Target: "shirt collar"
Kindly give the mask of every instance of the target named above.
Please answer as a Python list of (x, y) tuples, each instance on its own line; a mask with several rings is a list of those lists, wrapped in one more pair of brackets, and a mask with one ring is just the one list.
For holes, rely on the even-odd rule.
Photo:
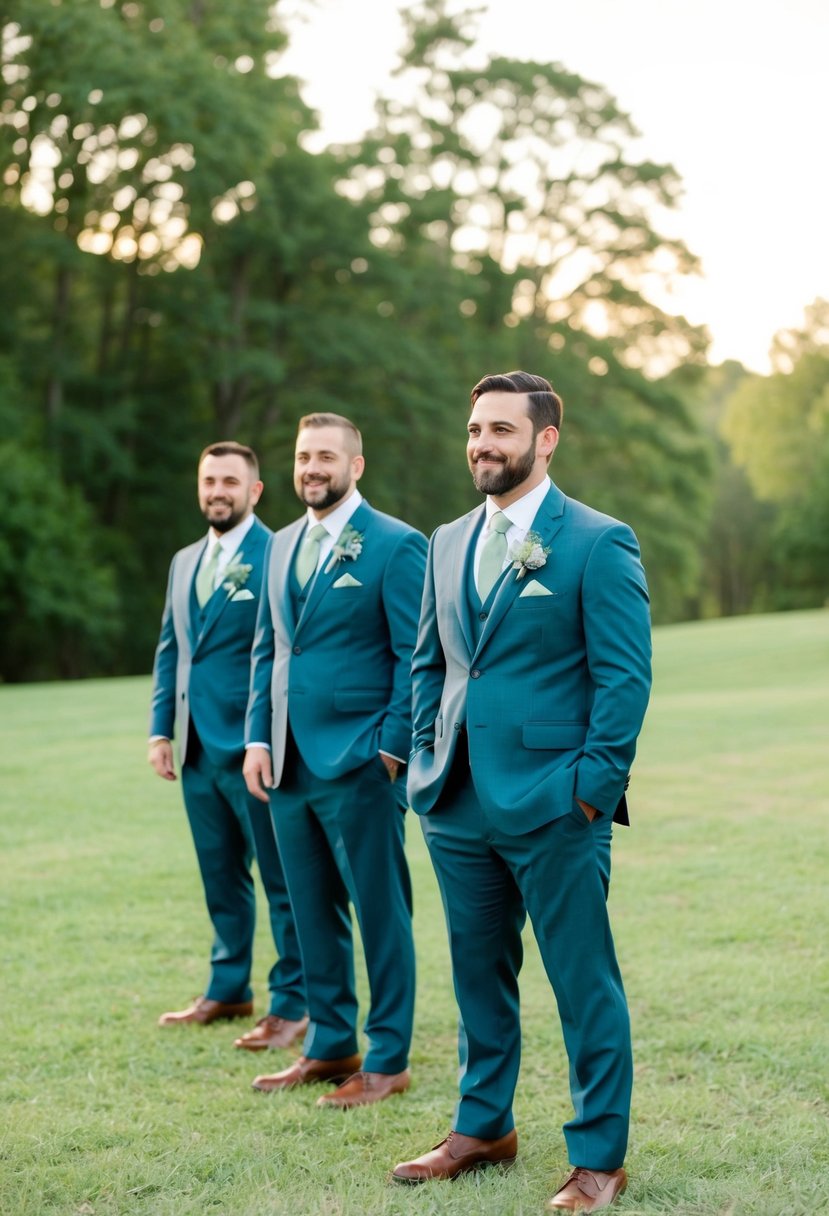
[(343, 529), (363, 500), (361, 493), (355, 488), (351, 495), (321, 519), (317, 518), (309, 506), (307, 513), (307, 524), (309, 528), (322, 523), (332, 540), (337, 541)]
[(235, 554), (240, 547), (243, 540), (253, 525), (256, 517), (251, 513), (242, 521), (226, 532), (216, 535), (211, 527), (207, 536), (208, 553), (212, 552), (217, 540), (221, 545), (223, 554), (229, 558)]
[[(511, 525), (525, 533), (529, 531), (537, 513), (551, 486), (550, 478), (546, 476), (539, 484), (520, 498), (510, 503), (508, 507), (503, 509), (503, 513), (509, 520)], [(486, 519), (487, 529), (493, 515), (502, 509), (497, 506), (489, 496), (485, 501)]]

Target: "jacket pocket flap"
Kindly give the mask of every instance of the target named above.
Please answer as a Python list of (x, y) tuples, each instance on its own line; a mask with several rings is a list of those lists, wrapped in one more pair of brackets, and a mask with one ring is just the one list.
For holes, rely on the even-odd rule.
[(524, 723), (522, 729), (522, 742), (527, 749), (551, 750), (568, 750), (581, 748), (586, 740), (587, 723), (568, 721), (540, 721)]

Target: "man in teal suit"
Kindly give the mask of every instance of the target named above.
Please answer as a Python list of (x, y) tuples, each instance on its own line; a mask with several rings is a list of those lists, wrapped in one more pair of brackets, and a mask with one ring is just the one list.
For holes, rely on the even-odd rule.
[(518, 976), (522, 959), (521, 930), (528, 912), (558, 1006), (568, 1056), (574, 1117), (564, 1128), (573, 1173), (550, 1202), (550, 1210), (591, 1212), (606, 1206), (623, 1190), (632, 1072), (629, 1019), (607, 915), (612, 821), (627, 823), (625, 788), (650, 689), (650, 632), (647, 590), (635, 537), (628, 527), (567, 497), (550, 481), (546, 471), (560, 434), (561, 402), (545, 379), (522, 372), (486, 377), (473, 389), (467, 455), (475, 484), (487, 497), (485, 505), (436, 531), (431, 543), (413, 675), (413, 743), (407, 792), (419, 814), (446, 908), (456, 994), (462, 1019), (460, 1098), (451, 1135), (423, 1157), (397, 1165), (393, 1176), (404, 1183), (451, 1177), (480, 1165), (512, 1162), (518, 1146), (511, 1110), (520, 1056)]
[[(353, 423), (338, 414), (319, 413), (300, 420), (293, 479), (307, 513), (274, 536), (270, 546), (253, 651), (245, 772), (251, 793), (270, 806), (296, 920), (306, 980), (310, 1022), (300, 1059), (281, 1073), (256, 1077), (253, 1087), (266, 1092), (322, 1081), (342, 1082), (319, 1099), (318, 1105), (346, 1108), (374, 1103), (408, 1088), (415, 980), (410, 881), (404, 851), (405, 782), (398, 775), (408, 756), (411, 738), (411, 666), (425, 566), (426, 539), (410, 526), (372, 509), (356, 489), (364, 468), (361, 436)], [(358, 1053), (357, 1014), (349, 900), (353, 903), (361, 934), (370, 989), (370, 1006), (364, 1026), (370, 1045), (363, 1061)]]
[(306, 1030), (307, 1022), (299, 949), (283, 873), (269, 817), (248, 793), (242, 773), (245, 712), (250, 674), (250, 655), (267, 541), (272, 533), (252, 514), (263, 488), (254, 451), (230, 441), (211, 444), (201, 455), (198, 468), (198, 503), (209, 525), (207, 536), (176, 554), (172, 561), (154, 669), (149, 762), (161, 778), (175, 780), (172, 737), (177, 736), (184, 797), (214, 932), (209, 982), (204, 995), (187, 1009), (163, 1014), (159, 1025), (206, 1024), (220, 1018), (249, 1016), (253, 1011), (250, 977), (255, 920), (255, 892), (250, 868), (255, 853), (267, 898), (277, 959), (269, 975), (270, 1001), (268, 1014), (234, 1045), (251, 1050), (288, 1046)]

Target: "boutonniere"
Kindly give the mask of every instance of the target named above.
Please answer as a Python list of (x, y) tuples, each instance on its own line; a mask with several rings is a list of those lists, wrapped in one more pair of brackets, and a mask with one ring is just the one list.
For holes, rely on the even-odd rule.
[(326, 573), (331, 571), (337, 563), (346, 560), (354, 561), (359, 557), (362, 551), (364, 536), (349, 524), (347, 524), (334, 545), (324, 571)]
[(240, 561), (242, 554), (237, 554), (231, 561), (225, 571), (222, 586), (227, 592), (230, 598), (246, 583), (253, 568), (251, 564), (244, 564)]
[(513, 568), (517, 571), (517, 580), (523, 578), (528, 572), (542, 568), (546, 563), (550, 548), (544, 547), (542, 539), (537, 533), (529, 531), (522, 542), (513, 542), (508, 552), (508, 556)]

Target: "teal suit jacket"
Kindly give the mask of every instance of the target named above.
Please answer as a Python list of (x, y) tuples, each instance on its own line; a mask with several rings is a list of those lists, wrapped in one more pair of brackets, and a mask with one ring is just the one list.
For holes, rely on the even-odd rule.
[(305, 516), (275, 534), (270, 544), (252, 655), (251, 688), (246, 727), (247, 742), (271, 744), (274, 784), (278, 786), (282, 777), (289, 727), (305, 763), (318, 778), (331, 780), (355, 769), (382, 751), (406, 760), (411, 742), (410, 668), (423, 583), (427, 544), (424, 536), (403, 522), (374, 510), (364, 500), (351, 517), (350, 525), (363, 536), (362, 551), (356, 559), (324, 564), (317, 574), (298, 616), (290, 586), (295, 555), (306, 528)]
[(210, 762), (224, 768), (239, 768), (244, 748), (244, 724), (250, 678), (250, 659), (267, 543), (272, 532), (256, 518), (236, 555), (240, 563), (253, 566), (241, 589), (230, 594), (221, 584), (203, 609), (199, 609), (194, 590), (194, 578), (207, 542), (203, 539), (177, 552), (170, 567), (161, 632), (154, 663), (150, 734), (176, 738), (182, 764), (186, 755), (188, 736), (192, 722)]
[(636, 539), (629, 527), (568, 498), (553, 483), (531, 527), (550, 551), (544, 566), (521, 577), (510, 567), (483, 611), (469, 594), (469, 568), (485, 507), (436, 530), (430, 546), (418, 641), (413, 661), (413, 751), (409, 763), (408, 796), (415, 812), (429, 814), (446, 783), (462, 729), (467, 731), (471, 770), (481, 805), (493, 824), (508, 835), (523, 835), (572, 810), (575, 797), (626, 823), (625, 789), (650, 691), (650, 626), (647, 589)]

